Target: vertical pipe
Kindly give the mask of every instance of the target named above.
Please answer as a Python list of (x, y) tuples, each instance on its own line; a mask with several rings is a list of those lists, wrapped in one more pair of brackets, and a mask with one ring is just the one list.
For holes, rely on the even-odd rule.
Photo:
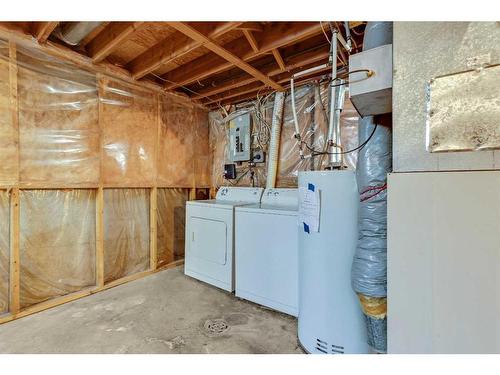
[(266, 184), (266, 188), (273, 188), (275, 187), (279, 154), (279, 147), (283, 114), (284, 103), (285, 97), (283, 92), (276, 92), (274, 100), (273, 116), (271, 130), (271, 136), (269, 150), (269, 157), (267, 179)]
[(332, 36), (331, 54), (332, 74), (330, 89), (330, 103), (328, 137), (329, 167), (330, 169), (342, 167), (342, 160), (340, 134), (340, 113), (341, 109), (338, 108), (338, 102), (342, 92), (342, 86), (339, 86), (339, 82), (337, 79), (337, 60), (338, 40), (337, 36), (338, 30), (334, 28)]

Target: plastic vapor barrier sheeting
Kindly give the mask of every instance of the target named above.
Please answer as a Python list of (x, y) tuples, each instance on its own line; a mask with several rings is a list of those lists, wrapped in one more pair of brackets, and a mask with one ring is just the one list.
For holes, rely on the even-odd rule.
[(186, 111), (182, 110), (185, 104), (177, 98), (171, 97), (162, 97), (160, 100), (160, 140), (159, 159), (161, 161), (158, 172), (158, 180), (163, 186), (192, 187), (194, 183), (194, 142), (202, 140), (195, 139), (195, 135), (193, 130), (193, 108)]
[(69, 191), (57, 190), (20, 190), (20, 303), (22, 308), (59, 296), (78, 291), (94, 285), (96, 280), (95, 265), (95, 237), (96, 219), (95, 191), (77, 189)]
[(177, 188), (158, 188), (157, 193), (157, 265), (159, 267), (169, 264), (174, 261), (184, 258), (185, 232), (185, 220), (186, 202), (189, 197), (189, 190)]
[[(179, 187), (210, 186), (210, 158), (208, 154), (208, 112), (183, 97), (165, 93), (110, 77), (82, 69), (73, 64), (49, 55), (25, 41), (16, 42), (17, 53), (11, 57), (8, 42), (0, 40), (0, 183), (10, 186), (20, 182), (25, 186), (38, 186), (43, 183), (52, 186), (97, 186), (101, 179), (106, 187), (151, 187), (157, 182), (163, 186)], [(14, 90), (17, 90), (19, 129), (14, 125), (15, 109)]]
[(9, 267), (10, 241), (9, 237), (10, 221), (10, 194), (5, 190), (0, 190), (0, 315), (8, 311), (9, 301), (9, 274), (10, 276)]
[[(298, 121), (302, 140), (312, 149), (318, 152), (325, 151), (326, 138), (328, 127), (328, 117), (329, 83), (320, 84), (315, 83), (302, 86), (295, 90), (295, 98)], [(311, 158), (301, 159), (299, 153), (298, 142), (294, 135), (295, 131), (290, 92), (285, 99), (283, 122), (281, 131), (279, 159), (277, 175), (277, 187), (297, 187), (298, 172), (304, 170), (319, 170), (327, 166), (327, 157), (320, 155)], [(212, 186), (231, 185), (247, 186), (251, 185), (250, 175), (246, 166), (237, 166), (237, 179), (228, 181), (223, 179), (224, 164), (230, 164), (229, 155), (229, 124), (220, 111), (214, 111), (209, 114), (210, 132), (210, 152), (212, 159)], [(346, 94), (346, 99), (341, 117), (341, 138), (344, 150), (352, 150), (358, 146), (357, 122), (359, 117), (357, 112), (350, 102)], [(253, 128), (253, 149), (259, 149), (262, 143), (255, 140), (259, 138), (267, 139), (259, 131), (265, 133), (265, 125), (263, 129), (257, 126), (259, 119), (256, 113), (254, 102), (249, 105), (229, 114), (230, 118), (250, 112), (252, 116)], [(258, 164), (253, 168), (256, 186), (265, 186), (267, 174), (267, 163)], [(262, 109), (264, 121), (270, 128), (272, 117), (273, 101), (271, 96)], [(347, 168), (356, 169), (357, 151), (344, 155), (344, 163)], [(304, 154), (309, 155), (309, 151), (304, 145)], [(267, 144), (264, 149), (267, 153)]]
[(150, 221), (149, 216), (149, 189), (104, 189), (104, 276), (105, 282), (110, 282), (135, 273), (149, 269), (150, 261), (149, 228)]
[(103, 129), (103, 182), (108, 185), (115, 185), (119, 184), (125, 186), (150, 185), (154, 182), (155, 153), (157, 130), (157, 95), (151, 92), (137, 89), (114, 80), (103, 79), (100, 86), (102, 111), (101, 118)]
[(17, 80), (18, 86), (20, 161), (20, 180), (25, 183), (36, 182), (48, 182), (97, 183), (99, 178), (99, 144), (98, 99), (95, 76), (87, 72), (54, 60), (41, 53), (18, 47), (17, 55), (18, 71)]

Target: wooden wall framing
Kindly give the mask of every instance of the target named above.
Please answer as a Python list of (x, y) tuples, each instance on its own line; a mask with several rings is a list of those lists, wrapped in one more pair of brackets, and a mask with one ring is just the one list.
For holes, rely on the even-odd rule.
[[(16, 319), (59, 305), (141, 278), (156, 272), (182, 264), (184, 260), (176, 260), (166, 265), (158, 266), (157, 259), (158, 250), (157, 237), (158, 212), (157, 205), (157, 193), (159, 188), (180, 188), (189, 189), (189, 199), (196, 199), (196, 188), (210, 188), (208, 179), (204, 175), (208, 171), (201, 171), (199, 164), (208, 164), (206, 160), (197, 163), (202, 155), (196, 155), (193, 150), (193, 171), (186, 171), (190, 177), (187, 184), (183, 186), (170, 185), (158, 180), (158, 167), (166, 163), (162, 158), (165, 153), (160, 152), (160, 137), (162, 133), (161, 106), (161, 96), (166, 94), (152, 90), (148, 87), (137, 87), (138, 90), (145, 90), (154, 98), (156, 119), (154, 123), (155, 143), (152, 151), (154, 168), (149, 178), (142, 181), (127, 180), (124, 184), (116, 180), (110, 182), (106, 180), (106, 170), (103, 164), (104, 154), (104, 133), (103, 102), (98, 100), (99, 146), (100, 144), (99, 181), (86, 183), (67, 181), (20, 181), (20, 174), (18, 76), (18, 67), (16, 45), (15, 41), (9, 41), (9, 103), (12, 127), (17, 131), (17, 139), (15, 139), (17, 163), (16, 168), (17, 179), (0, 181), (0, 188), (10, 192), (10, 221), (9, 312), (0, 316), (0, 324)], [(20, 191), (27, 189), (62, 189), (95, 189), (95, 236), (96, 257), (95, 262), (95, 286), (69, 294), (58, 297), (21, 309), (20, 304)], [(150, 261), (148, 270), (129, 275), (105, 284), (104, 269), (105, 248), (104, 243), (104, 189), (145, 188), (149, 190), (149, 241)], [(191, 120), (198, 118), (203, 110), (192, 104), (186, 99), (173, 96), (175, 101), (183, 100), (192, 112)], [(104, 85), (115, 78), (97, 72), (96, 77), (99, 94), (102, 93)], [(201, 137), (198, 141), (207, 142), (201, 149), (208, 150), (208, 137)], [(193, 135), (206, 130), (199, 129), (192, 126)], [(200, 178), (195, 177), (194, 174), (200, 174)], [(206, 123), (208, 130), (208, 113)]]

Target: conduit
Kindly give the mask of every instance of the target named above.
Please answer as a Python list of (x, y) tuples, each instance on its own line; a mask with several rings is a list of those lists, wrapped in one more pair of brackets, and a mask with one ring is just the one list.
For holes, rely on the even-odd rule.
[[(267, 179), (266, 184), (266, 188), (273, 188), (275, 187), (279, 155), (279, 148), (284, 105), (285, 100), (285, 96), (283, 92), (276, 92), (274, 100), (273, 115), (271, 129), (271, 135), (269, 149), (269, 155)], [(293, 92), (292, 97), (293, 99)]]

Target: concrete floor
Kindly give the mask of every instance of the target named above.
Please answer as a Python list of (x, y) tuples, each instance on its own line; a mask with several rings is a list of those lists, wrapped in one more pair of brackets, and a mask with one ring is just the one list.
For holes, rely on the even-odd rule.
[[(185, 276), (181, 266), (92, 295), (76, 301), (14, 321), (0, 325), (0, 353), (303, 353), (296, 343), (297, 326), (295, 318), (266, 309), (254, 304), (237, 298), (233, 295)], [(222, 333), (214, 333), (204, 328), (208, 320), (215, 322), (214, 326), (220, 328), (226, 324), (230, 327)]]

